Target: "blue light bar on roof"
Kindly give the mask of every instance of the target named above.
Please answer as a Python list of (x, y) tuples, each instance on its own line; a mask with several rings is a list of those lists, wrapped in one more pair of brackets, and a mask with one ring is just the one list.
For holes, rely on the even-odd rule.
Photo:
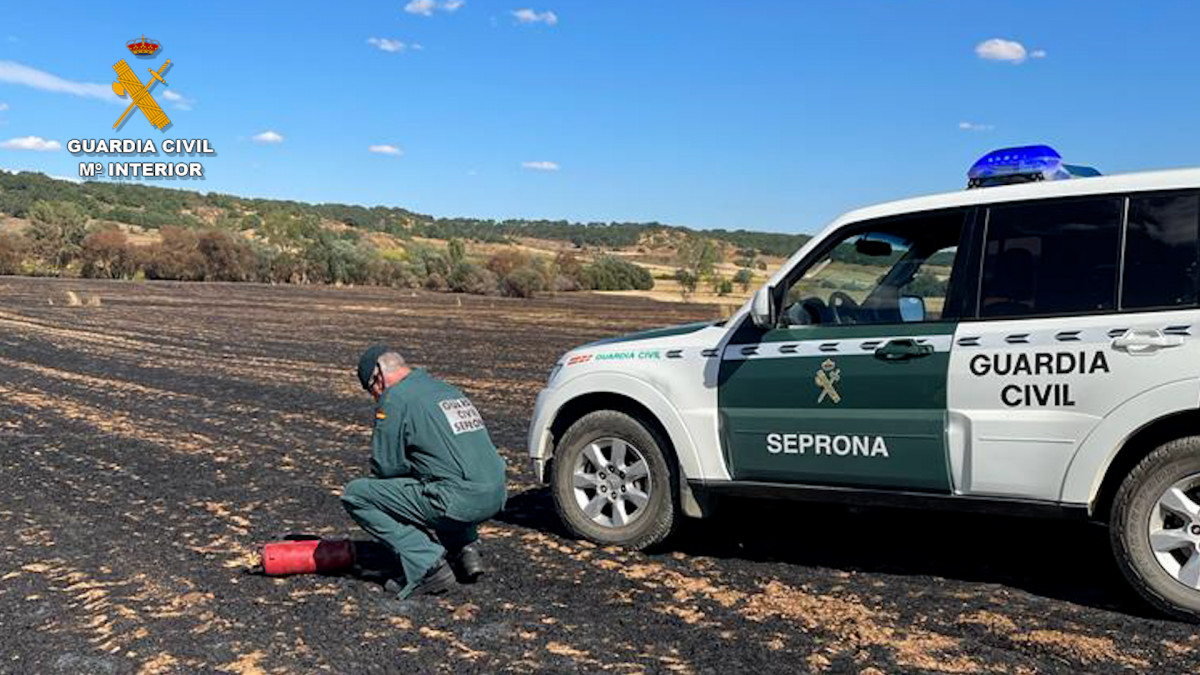
[(996, 150), (984, 155), (968, 171), (968, 188), (986, 187), (999, 185), (1047, 180), (1060, 180), (1101, 174), (1093, 168), (1064, 164), (1061, 155), (1051, 147), (1044, 145), (1033, 145)]

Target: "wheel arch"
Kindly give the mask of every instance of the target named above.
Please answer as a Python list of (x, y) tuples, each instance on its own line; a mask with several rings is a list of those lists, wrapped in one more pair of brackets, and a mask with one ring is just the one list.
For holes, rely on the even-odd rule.
[(1200, 434), (1200, 409), (1191, 409), (1173, 413), (1154, 420), (1136, 430), (1123, 442), (1106, 468), (1091, 507), (1092, 517), (1107, 523), (1115, 496), (1123, 480), (1138, 463), (1162, 444), (1183, 437)]
[[(1082, 441), (1067, 467), (1062, 481), (1059, 501), (1065, 504), (1085, 507), (1092, 518), (1102, 520), (1107, 516), (1108, 503), (1101, 505), (1102, 489), (1111, 489), (1110, 481), (1120, 482), (1122, 468), (1141, 460), (1136, 454), (1141, 448), (1142, 457), (1153, 448), (1145, 449), (1146, 445), (1153, 442), (1156, 434), (1172, 429), (1174, 424), (1186, 425), (1194, 414), (1200, 413), (1200, 379), (1190, 377), (1159, 385), (1133, 396), (1108, 412)], [(1199, 424), (1192, 429), (1200, 430)]]
[(687, 516), (700, 517), (706, 515), (708, 510), (691, 491), (687, 478), (700, 475), (699, 459), (693, 442), (680, 416), (665, 397), (647, 384), (635, 378), (620, 376), (619, 386), (578, 388), (555, 408), (545, 427), (548, 437), (545, 447), (547, 451), (545, 475), (551, 475), (557, 443), (567, 429), (586, 414), (598, 410), (614, 410), (628, 414), (646, 425), (665, 445), (664, 449), (677, 472), (679, 501), (682, 512)]
[(633, 397), (620, 393), (605, 391), (584, 393), (567, 401), (559, 408), (550, 424), (551, 442), (556, 448), (558, 441), (570, 426), (587, 414), (599, 410), (613, 410), (627, 414), (650, 427), (654, 433), (665, 441), (671, 460), (678, 466), (678, 456), (669, 432), (659, 419), (650, 409)]

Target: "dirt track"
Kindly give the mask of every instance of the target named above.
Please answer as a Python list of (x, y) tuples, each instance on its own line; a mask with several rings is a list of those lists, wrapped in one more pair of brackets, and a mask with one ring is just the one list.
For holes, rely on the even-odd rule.
[[(531, 404), (556, 356), (579, 341), (711, 315), (712, 308), (576, 295), (528, 302), (387, 291), (192, 284), (137, 284), (0, 278), (0, 673), (616, 671), (729, 672), (1200, 672), (1200, 630), (1154, 616), (1126, 595), (1100, 529), (1077, 524), (935, 514), (768, 504), (739, 504), (714, 521), (690, 524), (668, 551), (652, 555), (601, 549), (563, 537), (544, 490), (531, 484), (522, 452)], [(510, 464), (512, 498), (504, 515), (484, 529), (490, 577), (433, 603), (397, 603), (372, 576), (265, 578), (244, 574), (258, 543), (290, 533), (347, 534), (353, 531), (337, 500), (341, 485), (366, 471), (370, 408), (350, 370), (360, 348), (381, 338), (462, 388), (477, 403)], [(67, 289), (103, 298), (101, 307), (63, 307)]]

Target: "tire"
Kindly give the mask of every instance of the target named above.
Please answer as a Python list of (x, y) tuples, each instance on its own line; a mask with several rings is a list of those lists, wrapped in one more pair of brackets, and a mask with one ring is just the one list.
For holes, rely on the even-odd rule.
[[(678, 517), (678, 476), (673, 460), (664, 450), (666, 443), (652, 430), (632, 416), (614, 410), (602, 410), (590, 413), (576, 421), (563, 435), (554, 457), (551, 489), (556, 509), (563, 523), (572, 535), (603, 545), (615, 545), (641, 550), (662, 542), (674, 531)], [(619, 459), (617, 447), (624, 443), (624, 464), (612, 464), (610, 460)]]
[[(1121, 484), (1114, 501), (1110, 522), (1110, 538), (1118, 565), (1134, 589), (1159, 611), (1187, 621), (1200, 622), (1200, 589), (1191, 587), (1179, 578), (1191, 579), (1190, 568), (1185, 572), (1186, 560), (1200, 567), (1200, 512), (1189, 518), (1162, 503), (1172, 489), (1180, 489), (1187, 498), (1184, 504), (1200, 507), (1200, 437), (1193, 436), (1174, 440), (1159, 447), (1138, 463)], [(1151, 531), (1159, 532), (1152, 545)], [(1179, 500), (1167, 500), (1176, 505)]]

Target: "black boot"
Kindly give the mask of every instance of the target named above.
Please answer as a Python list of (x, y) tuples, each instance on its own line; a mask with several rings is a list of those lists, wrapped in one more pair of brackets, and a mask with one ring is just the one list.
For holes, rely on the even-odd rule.
[(387, 591), (396, 593), (400, 600), (422, 596), (430, 596), (442, 594), (452, 589), (456, 583), (455, 575), (444, 559), (439, 559), (437, 563), (426, 572), (422, 579), (404, 596), (404, 586), (394, 579), (388, 581), (384, 586)]
[(484, 570), (480, 553), (477, 542), (472, 542), (458, 551), (450, 552), (449, 561), (460, 583), (474, 583), (483, 575)]

